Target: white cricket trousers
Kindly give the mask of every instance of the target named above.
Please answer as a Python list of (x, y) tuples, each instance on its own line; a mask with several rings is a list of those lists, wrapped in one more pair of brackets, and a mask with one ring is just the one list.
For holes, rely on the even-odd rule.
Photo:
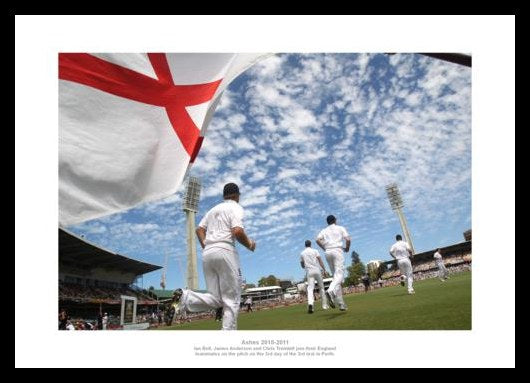
[(336, 297), (337, 304), (344, 304), (343, 296), (342, 291), (342, 283), (344, 279), (344, 261), (343, 252), (342, 248), (333, 248), (325, 251), (326, 259), (330, 268), (333, 278), (331, 283), (328, 288), (328, 291), (333, 291)]
[(449, 273), (446, 267), (445, 266), (443, 261), (437, 261), (436, 264), (438, 268), (438, 275), (440, 279), (446, 279)]
[(315, 282), (319, 283), (318, 284), (321, 298), (322, 308), (325, 309), (327, 308), (327, 298), (325, 294), (324, 284), (320, 270), (308, 270), (307, 273), (308, 286), (307, 291), (308, 301), (308, 305), (314, 305), (314, 294)]
[(203, 270), (208, 293), (200, 293), (189, 290), (186, 290), (182, 299), (184, 307), (189, 311), (194, 312), (199, 312), (206, 311), (223, 307), (223, 311), (222, 330), (237, 330), (237, 319), (240, 305), (241, 289), (241, 279), (238, 252), (235, 249), (229, 250), (222, 248), (213, 247), (203, 251)]
[(408, 291), (409, 293), (414, 291), (413, 286), (413, 269), (411, 264), (410, 259), (406, 258), (402, 259), (399, 259), (397, 263), (400, 270), (401, 274), (406, 276), (407, 281), (407, 285)]

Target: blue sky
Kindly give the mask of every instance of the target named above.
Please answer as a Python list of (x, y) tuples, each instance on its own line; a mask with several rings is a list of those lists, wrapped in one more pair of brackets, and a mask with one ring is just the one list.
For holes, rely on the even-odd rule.
[[(464, 231), (471, 227), (471, 68), (413, 54), (277, 54), (259, 63), (234, 81), (226, 91), (210, 125), (202, 148), (191, 171), (192, 175), (200, 177), (203, 184), (198, 220), (221, 199), (222, 186), (229, 181), (239, 183), (242, 194), (240, 202), (246, 209), (246, 232), (258, 242), (254, 254), (239, 246), (242, 273), (248, 283), (256, 283), (260, 277), (273, 274), (278, 277), (300, 280), (304, 274), (299, 265), (299, 256), (305, 239), (314, 239), (320, 230), (326, 226), (325, 217), (333, 213), (352, 236), (351, 249), (359, 253), (363, 262), (389, 259), (388, 250), (400, 228), (398, 218), (390, 208), (384, 186), (392, 182), (398, 182), (405, 204), (405, 212), (417, 252), (462, 241)], [(167, 279), (168, 288), (183, 287), (186, 262), (185, 224), (180, 191), (174, 196), (121, 213), (67, 228), (92, 242), (129, 257), (163, 266), (165, 254), (170, 255)], [(161, 271), (144, 275), (143, 285), (159, 287)], [(200, 287), (204, 288), (201, 254), (198, 250)]]

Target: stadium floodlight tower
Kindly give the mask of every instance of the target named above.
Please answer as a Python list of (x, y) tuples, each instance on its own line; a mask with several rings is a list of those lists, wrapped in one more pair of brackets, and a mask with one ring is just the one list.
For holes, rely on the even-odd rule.
[(198, 211), (198, 207), (199, 201), (201, 184), (198, 178), (189, 176), (188, 183), (186, 189), (186, 193), (183, 200), (183, 210), (186, 214), (187, 238), (187, 248), (188, 252), (187, 257), (187, 287), (190, 289), (198, 289), (197, 255), (196, 250), (195, 221), (195, 215)]
[(405, 239), (411, 247), (413, 254), (415, 253), (414, 244), (413, 246), (412, 238), (408, 229), (407, 223), (402, 209), (404, 206), (402, 198), (400, 192), (396, 183), (393, 183), (386, 186), (386, 190), (392, 209), (395, 210), (398, 216)]

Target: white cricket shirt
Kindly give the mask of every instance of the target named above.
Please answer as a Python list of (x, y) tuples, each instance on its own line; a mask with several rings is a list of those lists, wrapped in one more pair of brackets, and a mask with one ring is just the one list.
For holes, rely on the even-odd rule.
[(326, 250), (333, 248), (343, 248), (343, 240), (350, 239), (349, 235), (345, 228), (341, 226), (335, 224), (331, 224), (321, 231), (317, 236), (317, 240), (321, 241), (324, 246)]
[(203, 218), (200, 222), (198, 226), (206, 229), (205, 246), (205, 250), (212, 247), (219, 247), (229, 250), (233, 250), (235, 246), (235, 240), (233, 237), (231, 230), (236, 227), (244, 228), (243, 223), (244, 209), (236, 201), (230, 200), (226, 200), (211, 209)]
[(305, 268), (307, 272), (312, 271), (320, 271), (321, 267), (319, 263), (317, 258), (320, 256), (318, 251), (312, 248), (308, 247), (302, 251), (301, 254), (301, 259), (304, 263)]
[(408, 250), (412, 250), (411, 249), (408, 243), (404, 241), (400, 240), (401, 241), (397, 241), (390, 249), (390, 252), (397, 260), (409, 258), (410, 255)]

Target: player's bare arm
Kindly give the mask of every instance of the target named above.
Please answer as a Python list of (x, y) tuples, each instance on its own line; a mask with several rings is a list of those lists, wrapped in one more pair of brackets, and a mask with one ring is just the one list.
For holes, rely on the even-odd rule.
[(304, 268), (305, 270), (305, 264), (302, 260), (300, 263), (303, 270)]
[(233, 235), (237, 240), (240, 243), (251, 251), (254, 251), (256, 247), (256, 242), (253, 240), (249, 239), (245, 232), (243, 228), (239, 227), (235, 227), (231, 230)]
[(204, 243), (206, 235), (206, 229), (202, 227), (198, 227), (196, 230), (196, 234), (198, 238), (202, 249), (204, 249), (205, 246)]
[(317, 239), (316, 242), (320, 248), (321, 247), (325, 252), (325, 248), (322, 242), (320, 241), (322, 240)]

